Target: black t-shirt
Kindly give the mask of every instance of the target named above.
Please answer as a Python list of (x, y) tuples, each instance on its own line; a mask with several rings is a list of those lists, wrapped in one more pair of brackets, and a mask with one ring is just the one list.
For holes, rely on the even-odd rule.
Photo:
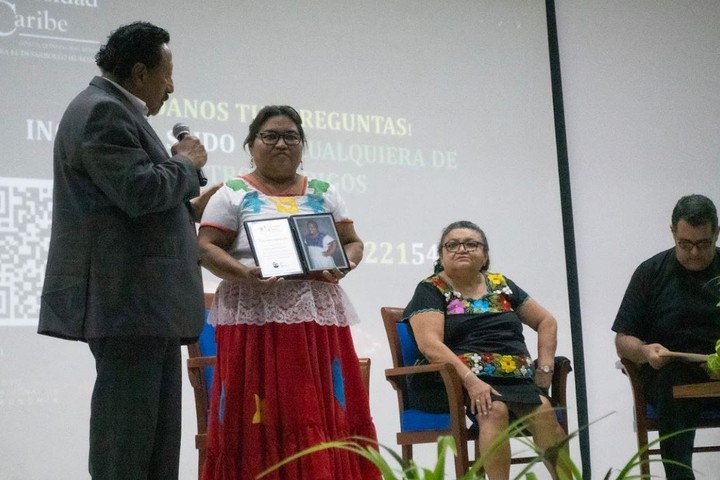
[(677, 260), (674, 248), (656, 255), (640, 264), (634, 273), (628, 286), (612, 328), (613, 331), (637, 337), (647, 343), (659, 343), (673, 351), (708, 354), (715, 352), (715, 343), (720, 337), (720, 255), (716, 255), (711, 265), (703, 271), (695, 272), (685, 269)]

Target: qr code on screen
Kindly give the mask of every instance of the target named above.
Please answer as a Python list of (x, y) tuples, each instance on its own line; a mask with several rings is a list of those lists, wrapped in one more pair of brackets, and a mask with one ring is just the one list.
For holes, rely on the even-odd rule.
[(0, 236), (2, 243), (0, 250), (0, 325), (36, 325), (38, 319), (41, 293), (50, 237), (52, 205), (52, 180), (0, 178)]

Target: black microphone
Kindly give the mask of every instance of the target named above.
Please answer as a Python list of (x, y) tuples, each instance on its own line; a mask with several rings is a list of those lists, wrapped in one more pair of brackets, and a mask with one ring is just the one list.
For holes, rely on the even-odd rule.
[[(180, 141), (187, 135), (191, 133), (189, 128), (186, 124), (182, 123), (176, 123), (173, 127), (172, 132), (174, 137), (179, 141)], [(201, 169), (197, 169), (197, 173), (200, 186), (204, 186), (207, 184), (208, 180)]]

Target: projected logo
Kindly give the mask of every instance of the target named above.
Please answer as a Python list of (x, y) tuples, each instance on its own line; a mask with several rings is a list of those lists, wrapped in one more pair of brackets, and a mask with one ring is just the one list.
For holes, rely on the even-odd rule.
[(16, 12), (15, 5), (12, 4), (4, 0), (0, 0), (0, 37), (5, 37), (13, 35), (17, 29), (15, 25)]
[(97, 12), (97, 0), (87, 0), (77, 1), (70, 4), (54, 4), (38, 9), (28, 2), (12, 3), (7, 0), (0, 0), (0, 55), (14, 57), (46, 60), (77, 61), (91, 61), (99, 41), (81, 38), (77, 31), (81, 25), (85, 25), (84, 16)]

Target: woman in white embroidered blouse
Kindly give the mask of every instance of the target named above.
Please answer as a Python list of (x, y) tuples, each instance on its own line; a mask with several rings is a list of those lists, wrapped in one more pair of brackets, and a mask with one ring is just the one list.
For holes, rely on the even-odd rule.
[[(251, 173), (231, 180), (211, 199), (203, 215), (199, 235), (202, 264), (223, 280), (218, 288), (209, 321), (216, 323), (217, 363), (212, 395), (204, 479), (250, 478), (302, 449), (327, 441), (359, 436), (374, 439), (375, 432), (349, 326), (357, 321), (357, 315), (338, 282), (346, 275), (336, 268), (298, 277), (263, 279), (254, 261), (244, 226), (246, 221), (282, 217), (297, 214), (331, 213), (352, 270), (362, 260), (363, 244), (355, 231), (344, 202), (335, 187), (321, 180), (309, 178), (297, 172), (306, 140), (300, 115), (290, 106), (269, 106), (262, 108), (251, 124), (245, 141), (256, 167)], [(331, 449), (298, 459), (268, 477), (295, 480), (340, 478), (358, 480), (380, 478), (375, 467), (357, 455)]]

